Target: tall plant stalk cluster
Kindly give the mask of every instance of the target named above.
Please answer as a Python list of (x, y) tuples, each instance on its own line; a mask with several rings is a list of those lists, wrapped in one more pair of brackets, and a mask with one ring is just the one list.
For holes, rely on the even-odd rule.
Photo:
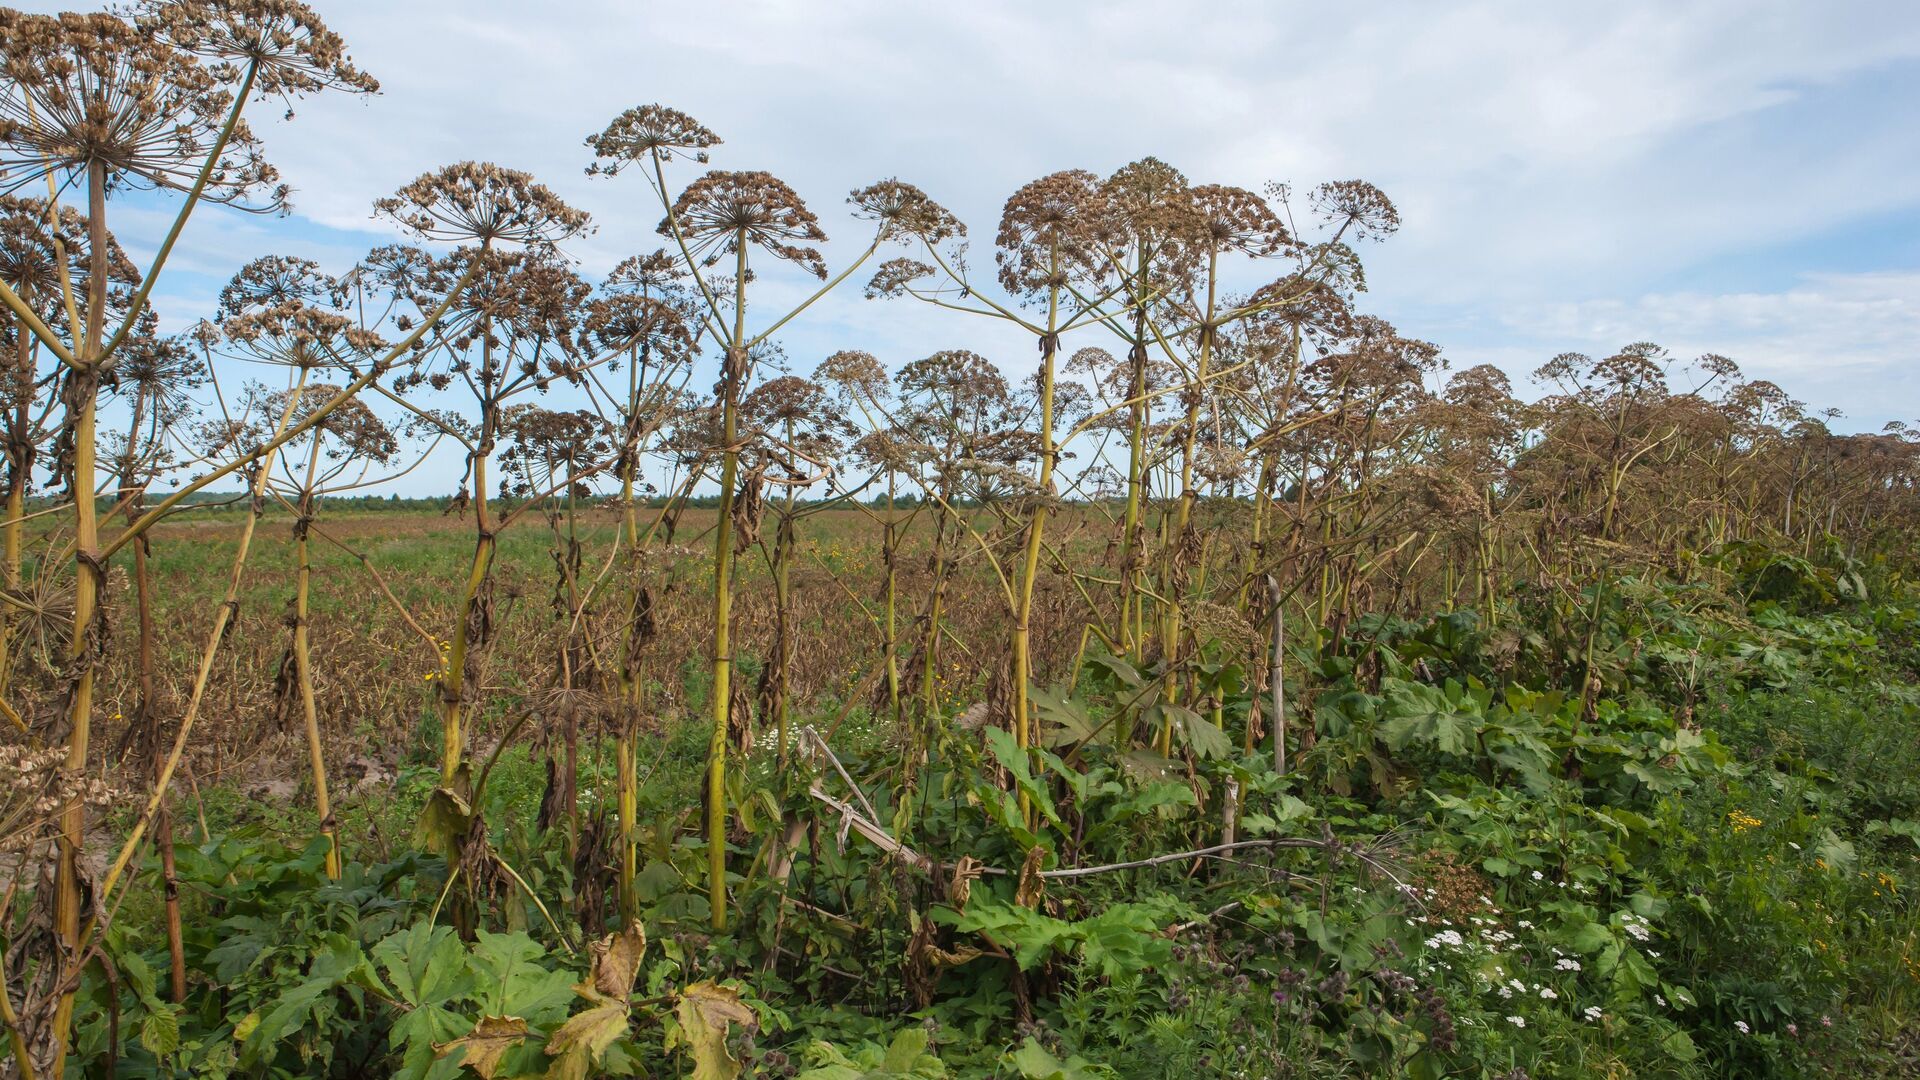
[[(284, 211), (289, 195), (244, 116), (253, 105), (372, 91), (342, 41), (295, 0), (145, 0), (115, 15), (0, 14), (0, 341), (5, 395), (4, 589), (0, 589), (6, 967), (0, 973), (14, 1075), (58, 1078), (115, 967), (128, 896), (151, 896), (169, 970), (140, 989), (153, 1016), (191, 1000), (176, 844), (201, 726), (210, 712), (257, 708), (260, 729), (296, 733), (320, 874), (334, 888), (364, 885), (371, 853), (341, 828), (328, 777), (338, 730), (360, 718), (327, 714), (314, 642), (328, 584), (315, 553), (345, 553), (423, 657), (431, 706), (415, 722), (435, 764), (412, 839), (416, 870), (432, 883), (411, 990), (369, 968), (338, 979), (379, 1000), (422, 990), (447, 941), (485, 943), (534, 910), (556, 941), (607, 928), (580, 996), (617, 1014), (625, 1026), (642, 937), (669, 870), (709, 932), (763, 944), (763, 970), (804, 963), (815, 947), (790, 923), (834, 917), (796, 898), (796, 867), (840, 865), (822, 851), (854, 832), (957, 907), (982, 872), (1019, 881), (1019, 904), (1035, 912), (1048, 875), (1074, 875), (1095, 761), (1113, 765), (1114, 783), (1170, 779), (1211, 832), (1195, 847), (1236, 847), (1279, 783), (1392, 784), (1392, 763), (1315, 757), (1328, 716), (1316, 691), (1338, 675), (1380, 688), (1383, 661), (1355, 637), (1381, 634), (1381, 615), (1454, 611), (1567, 691), (1573, 736), (1606, 725), (1635, 668), (1615, 630), (1636, 580), (1709, 573), (1728, 553), (1766, 545), (1802, 560), (1910, 555), (1920, 441), (1901, 429), (1844, 435), (1722, 356), (1680, 363), (1642, 342), (1603, 358), (1556, 356), (1535, 374), (1548, 395), (1520, 398), (1490, 365), (1451, 372), (1438, 348), (1365, 313), (1362, 253), (1400, 223), (1388, 198), (1359, 180), (1324, 183), (1304, 195), (1198, 182), (1145, 157), (1104, 177), (1078, 169), (1040, 177), (1009, 195), (984, 261), (944, 207), (896, 178), (855, 189), (846, 200), (860, 243), (833, 268), (817, 246), (827, 239), (815, 212), (769, 172), (709, 169), (722, 138), (690, 117), (657, 104), (617, 116), (585, 142), (612, 198), (652, 197), (659, 233), (600, 281), (589, 280), (565, 253), (585, 214), (530, 176), (489, 162), (454, 163), (402, 186), (373, 211), (405, 239), (337, 268), (267, 255), (243, 267), (186, 334), (166, 335), (150, 302), (202, 203), (253, 213)], [(448, 569), (453, 601), (430, 612), (402, 602), (378, 561), (329, 530), (327, 507), (392, 482), (447, 446), (464, 456), (453, 512), (472, 527)], [(930, 342), (926, 356), (788, 356), (780, 335), (833, 291), (864, 286), (872, 319), (914, 304), (990, 321), (1031, 343), (1024, 354), (991, 357)], [(289, 529), (294, 588), (271, 648), (280, 650), (265, 702), (217, 700), (262, 526)], [(153, 567), (172, 530), (225, 491), (243, 525), (196, 616), (167, 603)], [(518, 865), (489, 814), (488, 781), (516, 746), (544, 762), (536, 826), (563, 854), (549, 867)], [(674, 808), (649, 795), (665, 721), (698, 712), (706, 750), (697, 800)], [(676, 1031), (717, 1074), (743, 1007), (717, 982), (680, 989)], [(487, 1016), (472, 1030), (429, 1017), (483, 1077), (534, 1034), (527, 1017)], [(878, 538), (876, 570), (863, 578), (803, 540), (811, 518), (857, 514)], [(938, 806), (962, 799), (1001, 831), (1012, 865), (986, 866), (979, 851), (939, 850)], [(913, 914), (906, 986), (924, 1007), (937, 970), (979, 957)], [(527, 601), (518, 579), (503, 585), (502, 536), (545, 529), (551, 592)], [(550, 1035), (545, 1052), (579, 1073), (606, 1067), (612, 1013)], [(853, 712), (872, 718), (886, 751), (855, 780), (834, 753), (832, 729)], [(131, 252), (113, 239), (125, 199), (172, 208), (154, 250)], [(698, 613), (700, 673), (662, 663), (669, 606)], [(543, 653), (496, 656), (503, 620), (543, 602)], [(805, 670), (829, 634), (861, 654), (843, 687)], [(822, 626), (803, 588), (851, 601), (845, 624)], [(1021, 965), (1004, 991), (1030, 1009), (1046, 991)]]

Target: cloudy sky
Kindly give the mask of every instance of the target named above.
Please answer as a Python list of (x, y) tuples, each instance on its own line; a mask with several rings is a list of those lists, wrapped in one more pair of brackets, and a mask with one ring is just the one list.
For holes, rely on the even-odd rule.
[[(921, 185), (988, 240), (1005, 196), (1024, 181), (1066, 167), (1104, 172), (1151, 153), (1200, 181), (1246, 186), (1365, 177), (1399, 203), (1404, 229), (1368, 255), (1371, 311), (1443, 347), (1455, 368), (1492, 361), (1521, 376), (1561, 350), (1599, 352), (1650, 339), (1683, 356), (1718, 351), (1815, 406), (1841, 408), (1851, 429), (1920, 418), (1920, 12), (1910, 0), (1810, 3), (1761, 0), (1317, 4), (1219, 1), (1193, 13), (1163, 2), (933, 4), (882, 0), (659, 3), (630, 0), (315, 0), (384, 90), (377, 98), (304, 101), (290, 124), (264, 106), (255, 119), (296, 194), (292, 218), (266, 221), (214, 210), (197, 217), (159, 300), (171, 321), (191, 322), (241, 261), (270, 251), (309, 255), (340, 269), (388, 235), (369, 215), (370, 201), (440, 163), (474, 157), (528, 170), (596, 217), (598, 231), (568, 248), (590, 274), (654, 245), (659, 211), (639, 178), (586, 178), (584, 138), (625, 107), (658, 101), (687, 111), (724, 137), (715, 166), (774, 170), (820, 212), (840, 260), (867, 232), (842, 213), (847, 190), (893, 174)], [(963, 317), (862, 299), (850, 288), (781, 338), (801, 370), (835, 348), (866, 347), (893, 365), (945, 347), (976, 347), (1012, 369), (1031, 363), (1032, 343), (995, 336)], [(115, 228), (136, 247), (159, 223), (128, 206)]]

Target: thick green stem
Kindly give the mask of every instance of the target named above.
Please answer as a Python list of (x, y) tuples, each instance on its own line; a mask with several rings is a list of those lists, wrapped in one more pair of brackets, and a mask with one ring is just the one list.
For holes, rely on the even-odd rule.
[(897, 547), (894, 489), (894, 476), (889, 471), (886, 504), (886, 518), (883, 534), (883, 560), (885, 564), (885, 649), (886, 671), (891, 716), (897, 728), (902, 719), (897, 630), (897, 575), (896, 571)]
[[(88, 165), (90, 267), (84, 340), (79, 345), (79, 367), (69, 375), (73, 454), (71, 487), (74, 503), (74, 590), (69, 661), (73, 668), (69, 689), (67, 750), (64, 764), (70, 775), (85, 775), (88, 762), (94, 683), (94, 647), (102, 644), (93, 624), (102, 574), (96, 499), (96, 414), (108, 275), (108, 240), (105, 227), (106, 165), (98, 158)], [(84, 900), (79, 866), (86, 828), (84, 803), (73, 797), (60, 812), (55, 892), (55, 932), (63, 947), (62, 964), (81, 964), (81, 910)], [(52, 1076), (64, 1075), (75, 996), (68, 990), (57, 999), (50, 1036), (54, 1043)]]
[(320, 430), (313, 433), (307, 472), (307, 482), (297, 505), (297, 517), (293, 527), (296, 559), (296, 587), (292, 650), (296, 681), (301, 702), (319, 832), (329, 841), (325, 867), (329, 879), (338, 880), (341, 872), (341, 856), (336, 823), (332, 813), (311, 663), (310, 630), (309, 622), (312, 569), (308, 525), (315, 511), (314, 485), (318, 467), (322, 440)]
[(736, 254), (734, 326), (722, 378), (722, 468), (718, 516), (714, 530), (712, 696), (707, 788), (707, 823), (710, 923), (715, 930), (725, 929), (729, 916), (726, 883), (726, 757), (731, 701), (732, 647), (730, 633), (733, 539), (731, 523), (738, 467), (737, 406), (749, 358), (745, 349), (745, 286), (747, 278), (747, 238), (743, 229), (735, 238)]
[[(1029, 689), (1032, 676), (1031, 621), (1034, 594), (1050, 499), (1053, 495), (1053, 473), (1056, 454), (1054, 428), (1055, 360), (1058, 348), (1058, 309), (1059, 289), (1049, 289), (1047, 334), (1042, 341), (1040, 452), (1035, 506), (1027, 527), (1026, 544), (1013, 631), (1013, 732), (1017, 746), (1024, 751), (1032, 744), (1029, 711)], [(1031, 815), (1028, 793), (1023, 788), (1018, 799), (1023, 813)], [(1058, 256), (1050, 254), (1050, 270), (1057, 277)]]

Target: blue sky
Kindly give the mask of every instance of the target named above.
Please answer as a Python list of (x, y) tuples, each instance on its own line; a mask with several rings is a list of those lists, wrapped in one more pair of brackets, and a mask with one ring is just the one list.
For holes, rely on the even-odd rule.
[[(429, 167), (473, 157), (529, 170), (597, 218), (598, 232), (568, 248), (590, 275), (654, 244), (658, 211), (639, 179), (586, 179), (583, 138), (626, 106), (657, 101), (688, 111), (724, 136), (716, 167), (769, 169), (789, 180), (823, 217), (833, 262), (865, 232), (841, 212), (847, 190), (898, 174), (956, 210), (985, 247), (1006, 194), (1028, 179), (1068, 166), (1103, 172), (1152, 153), (1200, 183), (1371, 179), (1400, 204), (1403, 232), (1369, 251), (1369, 310), (1443, 346), (1455, 369), (1491, 361), (1521, 377), (1559, 351), (1603, 352), (1644, 338), (1685, 356), (1718, 351), (1812, 405), (1843, 409), (1849, 429), (1920, 417), (1920, 6), (1909, 2), (1380, 3), (1361, 5), (1225, 2), (1189, 12), (1164, 3), (734, 2), (670, 5), (629, 0), (408, 0), (404, 3), (323, 0), (315, 5), (385, 88), (377, 98), (304, 101), (290, 124), (269, 104), (255, 114), (270, 155), (296, 189), (294, 217), (264, 221), (211, 209), (195, 219), (157, 300), (174, 326), (200, 317), (231, 270), (259, 253), (307, 254), (339, 269), (387, 235), (369, 217), (369, 204)], [(836, 348), (867, 348), (893, 366), (941, 348), (972, 347), (1013, 368), (1031, 362), (1032, 343), (926, 309), (866, 301), (849, 288), (781, 337), (802, 371)], [(163, 219), (132, 204), (115, 211), (115, 230), (136, 251), (149, 246)], [(409, 478), (408, 490), (444, 490), (456, 468), (448, 460)]]

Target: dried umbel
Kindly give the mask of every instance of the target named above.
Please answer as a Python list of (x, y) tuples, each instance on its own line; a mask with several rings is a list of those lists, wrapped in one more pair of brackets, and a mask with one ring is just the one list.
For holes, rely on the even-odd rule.
[(901, 397), (915, 402), (923, 413), (936, 414), (954, 421), (977, 418), (987, 412), (1006, 408), (1011, 398), (1011, 392), (1005, 378), (994, 365), (983, 356), (967, 350), (944, 350), (904, 366), (895, 377)]
[(1156, 157), (1148, 156), (1121, 167), (1099, 184), (1097, 191), (1101, 213), (1111, 219), (1110, 224), (1122, 229), (1114, 238), (1122, 239), (1158, 236), (1180, 239), (1188, 237), (1192, 222), (1189, 208), (1184, 205), (1190, 190), (1190, 181), (1179, 169)]
[(1435, 443), (1434, 458), (1444, 463), (1443, 473), (1466, 477), (1477, 485), (1504, 471), (1523, 443), (1524, 406), (1512, 394), (1509, 378), (1495, 366), (1483, 364), (1456, 373), (1447, 381), (1441, 395), (1430, 403), (1421, 421)]
[[(311, 384), (296, 392), (282, 391), (267, 399), (263, 413), (273, 416), (288, 415), (288, 424), (303, 424), (321, 410), (330, 408), (314, 429), (323, 440), (323, 453), (329, 460), (383, 464), (391, 462), (399, 450), (399, 441), (392, 429), (358, 398), (336, 401), (342, 387), (324, 384)], [(286, 409), (292, 397), (291, 413)]]
[(146, 0), (137, 7), (136, 25), (144, 32), (164, 37), (183, 51), (253, 69), (253, 91), (260, 95), (294, 96), (334, 89), (357, 93), (377, 93), (378, 81), (354, 67), (347, 55), (343, 39), (327, 28), (308, 5), (292, 0)]
[[(1069, 426), (1093, 412), (1094, 396), (1086, 387), (1078, 383), (1062, 380), (1053, 384), (1053, 415), (1056, 426)], [(1037, 428), (1041, 421), (1040, 404), (1045, 387), (1044, 372), (1037, 370), (1030, 373), (1026, 381), (1027, 400), (1032, 414), (1026, 422)], [(1063, 457), (1071, 458), (1073, 454), (1064, 454)]]
[(995, 241), (1000, 283), (1011, 293), (1030, 299), (1050, 289), (1064, 287), (1069, 268), (1087, 263), (1087, 250), (1098, 218), (1095, 197), (1098, 179), (1085, 170), (1069, 170), (1045, 176), (1020, 188), (1006, 202)]
[(1100, 268), (1135, 273), (1143, 268), (1152, 273), (1180, 273), (1189, 267), (1202, 237), (1202, 223), (1194, 211), (1188, 179), (1171, 165), (1150, 156), (1122, 167), (1098, 185), (1086, 230), (1093, 241), (1116, 250), (1108, 256), (1123, 265)]
[[(1726, 396), (1725, 403), (1750, 429), (1765, 425), (1779, 426), (1805, 419), (1805, 404), (1793, 399), (1778, 385), (1768, 380), (1753, 380), (1737, 384)], [(1895, 420), (1886, 430), (1892, 433), (1905, 432), (1906, 426)]]
[(292, 300), (226, 320), (222, 325), (229, 340), (245, 347), (250, 354), (262, 361), (303, 369), (330, 367), (349, 368), (386, 346), (378, 334), (360, 328), (353, 319), (335, 310)]
[(908, 441), (898, 432), (887, 428), (871, 432), (858, 439), (851, 448), (855, 461), (865, 467), (896, 472), (905, 472), (918, 457), (930, 448)]
[[(368, 288), (408, 299), (423, 310), (432, 309), (451, 286), (454, 280), (447, 272), (447, 265), (422, 249), (406, 245), (385, 245), (375, 248), (351, 271), (341, 279), (342, 286)], [(406, 330), (412, 327), (403, 321), (399, 328)]]
[(608, 452), (607, 427), (596, 414), (586, 410), (562, 411), (524, 405), (510, 408), (503, 413), (500, 427), (510, 440), (522, 448), (548, 460), (586, 461)]
[(883, 365), (870, 353), (859, 350), (842, 350), (831, 355), (816, 368), (813, 378), (834, 387), (849, 402), (870, 403), (884, 401), (890, 390), (889, 380)]
[(882, 238), (892, 240), (920, 240), (931, 246), (966, 234), (965, 226), (952, 214), (913, 185), (892, 178), (852, 192), (847, 201), (856, 208), (856, 217), (879, 222)]
[[(0, 195), (0, 281), (36, 306), (36, 313), (51, 326), (65, 323), (60, 313), (64, 288), (70, 284), (75, 296), (87, 296), (91, 261), (87, 218), (64, 205), (49, 219), (46, 200)], [(109, 276), (113, 286), (129, 286), (137, 281), (138, 272), (118, 243), (108, 235)]]
[(111, 806), (125, 795), (100, 779), (78, 775), (62, 767), (64, 752), (59, 747), (37, 750), (16, 745), (0, 746), (0, 850), (9, 853), (24, 851), (44, 841), (56, 827), (56, 817), (75, 801), (95, 810)]
[(1651, 343), (1641, 342), (1629, 345), (1612, 355), (1597, 361), (1585, 355), (1571, 352), (1558, 355), (1534, 372), (1535, 380), (1556, 384), (1569, 394), (1587, 400), (1594, 400), (1612, 394), (1634, 397), (1644, 396), (1659, 397), (1667, 392), (1666, 369), (1671, 362), (1665, 349)]
[[(1135, 393), (1133, 364), (1099, 347), (1086, 347), (1075, 351), (1065, 361), (1065, 372), (1090, 379), (1096, 393), (1110, 405), (1128, 401)], [(1159, 395), (1180, 381), (1181, 373), (1161, 349), (1147, 349), (1141, 364), (1141, 393)], [(1099, 424), (1123, 430), (1132, 422), (1126, 409), (1112, 412)], [(1056, 394), (1064, 384), (1056, 385)]]
[(1209, 484), (1222, 488), (1230, 488), (1239, 481), (1246, 479), (1252, 470), (1253, 458), (1238, 443), (1217, 437), (1209, 437), (1200, 442), (1196, 449), (1195, 472)]
[(1244, 189), (1223, 185), (1203, 185), (1192, 189), (1188, 196), (1191, 211), (1204, 236), (1204, 242), (1217, 252), (1233, 251), (1255, 258), (1265, 258), (1285, 253), (1292, 245), (1292, 236), (1264, 199)]
[(196, 407), (191, 393), (206, 381), (206, 369), (199, 356), (183, 338), (156, 336), (144, 327), (141, 331), (131, 335), (116, 352), (103, 377), (103, 387), (120, 393), (144, 398), (149, 414), (164, 423), (187, 417)]
[[(100, 165), (109, 185), (189, 189), (217, 143), (233, 100), (220, 75), (158, 35), (110, 14), (31, 15), (0, 8), (0, 192), (18, 191), (49, 176), (72, 177)], [(257, 142), (243, 121), (236, 121), (201, 197), (234, 204), (274, 182), (278, 173), (259, 156)], [(287, 189), (282, 185), (270, 190), (259, 210), (283, 206)]]
[[(769, 457), (777, 460), (791, 478), (816, 475), (831, 463), (830, 459), (852, 431), (819, 383), (794, 376), (784, 376), (767, 381), (754, 389), (742, 402), (742, 414), (747, 423), (761, 430)], [(790, 460), (795, 454), (804, 461)]]
[(424, 239), (458, 242), (541, 244), (556, 243), (588, 230), (589, 215), (572, 207), (525, 172), (487, 163), (469, 161), (450, 165), (424, 175), (374, 204), (377, 214), (385, 215)]
[(1117, 393), (1123, 400), (1130, 386), (1130, 370), (1106, 349), (1090, 346), (1078, 349), (1068, 357), (1064, 368), (1068, 373), (1090, 377), (1101, 392), (1110, 398)]
[(687, 395), (676, 399), (664, 425), (663, 449), (675, 455), (676, 460), (683, 464), (692, 464), (704, 461), (708, 455), (719, 451), (726, 443), (721, 422), (720, 411), (716, 404)]
[(1515, 405), (1510, 378), (1500, 369), (1490, 364), (1481, 364), (1457, 372), (1448, 380), (1444, 392), (1444, 399), (1447, 403), (1482, 412), (1510, 409)]
[(613, 293), (595, 298), (586, 305), (582, 332), (588, 342), (610, 352), (631, 351), (639, 353), (649, 365), (678, 365), (688, 360), (697, 349), (695, 339), (680, 311), (666, 301), (636, 293)]
[(742, 241), (796, 264), (822, 280), (827, 276), (824, 259), (818, 250), (801, 244), (827, 240), (815, 216), (787, 184), (767, 172), (732, 172), (715, 170), (694, 181), (675, 201), (670, 216), (658, 227), (662, 235), (672, 236), (677, 230), (695, 256), (712, 261), (736, 253)]
[(614, 267), (603, 282), (603, 287), (611, 292), (631, 292), (652, 296), (675, 297), (681, 291), (689, 273), (679, 259), (664, 249), (657, 249), (652, 253), (627, 257)]
[(718, 136), (686, 114), (657, 103), (632, 108), (616, 117), (601, 133), (587, 137), (586, 144), (603, 160), (587, 168), (588, 175), (615, 175), (627, 165), (637, 161), (657, 159), (663, 161), (684, 157), (704, 164), (709, 160), (708, 149), (723, 142)]
[[(513, 253), (464, 246), (449, 256), (444, 270), (455, 277), (467, 277), (470, 282), (439, 328), (444, 343), (454, 356), (455, 368), (466, 369), (468, 350), (480, 343), (510, 353), (521, 344), (545, 346), (549, 362), (565, 362), (576, 354), (577, 321), (591, 289), (558, 255), (543, 247)], [(505, 372), (510, 356), (480, 357), (495, 366), (478, 371), (482, 379), (490, 385)]]
[(247, 263), (220, 292), (218, 309), (221, 318), (233, 318), (250, 312), (294, 302), (309, 302), (329, 294), (337, 288), (337, 282), (322, 271), (315, 261), (291, 256), (264, 256)]
[(1596, 380), (1616, 392), (1635, 395), (1643, 394), (1664, 395), (1667, 391), (1666, 369), (1672, 362), (1665, 349), (1652, 343), (1642, 342), (1630, 345), (1593, 365), (1592, 373)]
[(1403, 413), (1422, 402), (1426, 395), (1424, 376), (1445, 366), (1438, 345), (1401, 336), (1390, 323), (1375, 317), (1363, 316), (1355, 320), (1355, 332), (1348, 350), (1323, 357), (1307, 367), (1307, 383), (1318, 391), (1353, 404), (1355, 408), (1382, 414)]
[(1359, 180), (1326, 182), (1315, 189), (1310, 202), (1323, 220), (1336, 229), (1336, 234), (1350, 234), (1356, 239), (1381, 239), (1397, 231), (1400, 216), (1391, 201), (1375, 185)]
[(1354, 317), (1350, 303), (1340, 290), (1314, 276), (1292, 274), (1263, 286), (1251, 296), (1243, 307), (1248, 313), (1244, 321), (1246, 337), (1253, 347), (1290, 349), (1295, 337), (1314, 344), (1322, 344), (1348, 337), (1354, 332)]
[(502, 455), (501, 495), (509, 497), (542, 497), (561, 487), (572, 488), (576, 494), (587, 494), (580, 477), (612, 453), (610, 431), (597, 415), (587, 410), (556, 411), (525, 404), (507, 409), (502, 416), (500, 426), (508, 444)]
[(881, 265), (865, 287), (864, 294), (869, 300), (883, 297), (896, 298), (906, 294), (914, 282), (931, 277), (937, 272), (932, 265), (913, 259), (902, 257), (888, 260)]
[(1259, 640), (1259, 634), (1241, 613), (1232, 608), (1215, 603), (1200, 601), (1189, 606), (1185, 613), (1190, 625), (1190, 632), (1199, 640), (1220, 642), (1234, 648), (1245, 649)]

